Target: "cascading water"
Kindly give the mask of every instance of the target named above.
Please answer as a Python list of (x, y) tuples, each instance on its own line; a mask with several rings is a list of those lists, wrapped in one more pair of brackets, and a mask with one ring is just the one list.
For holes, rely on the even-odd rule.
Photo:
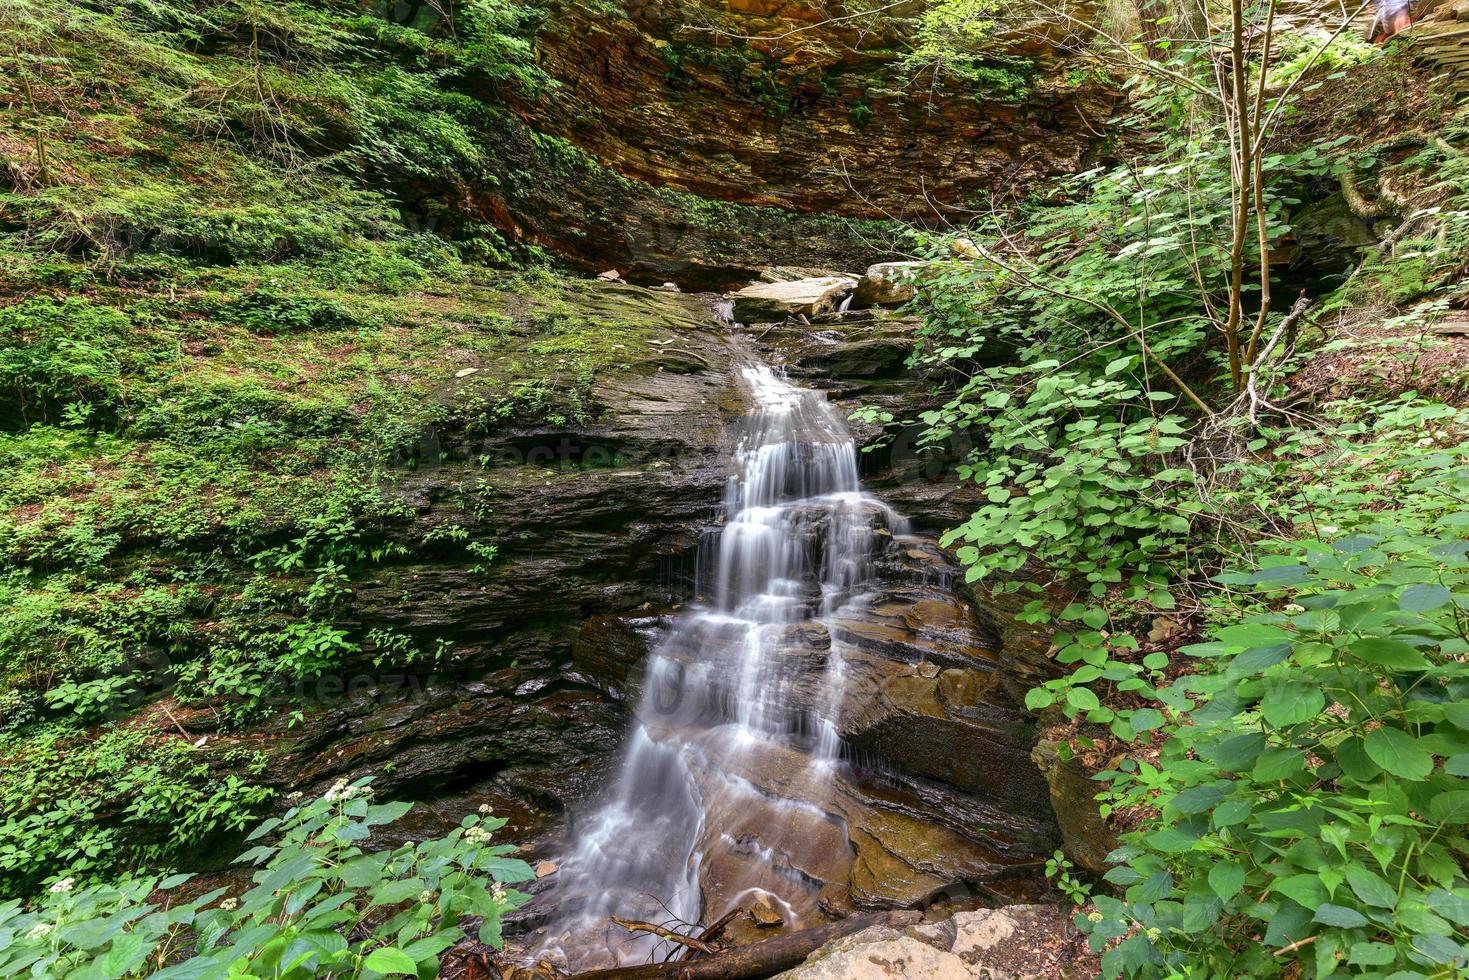
[[(725, 909), (703, 907), (711, 897), (703, 882), (719, 868), (718, 900), (730, 907), (762, 891), (791, 926), (815, 912), (815, 902), (803, 897), (787, 855), (792, 846), (845, 848), (845, 838), (822, 832), (833, 817), (811, 800), (819, 800), (842, 756), (836, 721), (842, 698), (844, 664), (839, 644), (818, 647), (804, 640), (807, 633), (859, 600), (872, 577), (872, 557), (884, 538), (907, 530), (902, 518), (860, 489), (855, 446), (843, 420), (822, 394), (794, 386), (767, 365), (741, 369), (753, 400), (724, 500), (724, 524), (702, 566), (711, 569), (698, 591), (705, 599), (681, 616), (646, 664), (642, 696), (616, 781), (602, 807), (580, 823), (573, 852), (563, 858), (553, 894), (557, 920), (547, 928), (541, 953), (559, 953), (574, 967), (643, 961), (667, 955), (655, 937), (624, 931), (610, 917), (690, 925), (718, 917)], [(741, 775), (771, 765), (780, 765), (780, 800)], [(752, 817), (775, 810), (775, 820)]]

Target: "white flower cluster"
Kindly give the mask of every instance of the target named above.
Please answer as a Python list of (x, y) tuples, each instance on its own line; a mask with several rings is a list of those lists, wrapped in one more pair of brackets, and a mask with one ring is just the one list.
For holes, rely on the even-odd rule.
[(45, 938), (53, 929), (54, 927), (51, 923), (41, 922), (32, 927), (27, 934), (27, 938), (31, 940), (39, 940)]
[(74, 885), (74, 879), (71, 877), (67, 877), (52, 884), (49, 889), (50, 893), (55, 894), (65, 893), (71, 891)]
[(466, 832), (464, 836), (466, 840), (474, 844), (481, 845), (488, 844), (492, 838), (492, 833), (479, 826), (469, 828)]
[(229, 897), (220, 902), (220, 908), (226, 911), (233, 911), (238, 908), (239, 902), (237, 898)]
[(337, 780), (333, 785), (324, 795), (324, 799), (331, 802), (344, 802), (358, 797), (369, 798), (373, 795), (372, 788), (365, 786), (356, 787), (349, 785), (348, 779), (344, 777)]
[(419, 899), (419, 903), (425, 905), (433, 903), (436, 897), (436, 893), (432, 890), (426, 889), (421, 892)]
[(504, 885), (499, 882), (494, 882), (491, 889), (492, 896), (497, 902), (506, 900), (506, 890)]
[(478, 809), (479, 814), (488, 816), (493, 813), (493, 807), (486, 803), (479, 806)]
[(1305, 612), (1305, 607), (1297, 603), (1290, 603), (1284, 606), (1284, 612), (1291, 614), (1297, 614)]

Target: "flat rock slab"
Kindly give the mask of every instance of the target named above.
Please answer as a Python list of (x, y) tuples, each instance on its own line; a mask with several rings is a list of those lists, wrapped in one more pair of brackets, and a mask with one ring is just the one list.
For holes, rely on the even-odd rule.
[(1068, 934), (1065, 911), (1053, 906), (1020, 905), (961, 912), (942, 922), (921, 924), (901, 930), (878, 926), (830, 942), (810, 955), (803, 964), (776, 976), (775, 980), (958, 980), (965, 977), (992, 980), (1049, 980), (1092, 975), (1081, 946)]
[(735, 320), (743, 323), (772, 322), (803, 315), (808, 317), (831, 310), (842, 296), (856, 288), (857, 280), (842, 275), (777, 282), (761, 282), (752, 284), (729, 295), (734, 302), (732, 314)]

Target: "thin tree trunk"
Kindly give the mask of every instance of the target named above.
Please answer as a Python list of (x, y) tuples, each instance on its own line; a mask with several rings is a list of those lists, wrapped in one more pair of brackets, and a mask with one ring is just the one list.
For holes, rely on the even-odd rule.
[(1234, 119), (1238, 141), (1233, 169), (1235, 177), (1235, 213), (1232, 231), (1230, 281), (1228, 318), (1225, 329), (1231, 384), (1236, 393), (1243, 387), (1242, 353), (1239, 336), (1243, 313), (1242, 308), (1245, 241), (1249, 231), (1254, 166), (1248, 105), (1243, 0), (1231, 0), (1231, 21), (1232, 83), (1230, 87), (1231, 112)]

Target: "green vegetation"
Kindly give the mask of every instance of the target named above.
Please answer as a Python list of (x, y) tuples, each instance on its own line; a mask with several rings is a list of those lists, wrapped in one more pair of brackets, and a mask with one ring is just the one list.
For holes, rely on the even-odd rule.
[[(1103, 810), (1123, 831), (1109, 871), (1077, 918), (1109, 977), (1453, 977), (1469, 968), (1469, 764), (1469, 716), (1464, 713), (1469, 614), (1469, 449), (1464, 364), (1431, 328), (1445, 317), (1469, 250), (1469, 163), (1465, 119), (1430, 94), (1410, 105), (1420, 131), (1378, 134), (1362, 126), (1356, 108), (1388, 106), (1421, 88), (1402, 59), (1341, 40), (1307, 57), (1288, 43), (1259, 89), (1255, 156), (1240, 169), (1238, 151), (1207, 51), (1179, 43), (1166, 62), (1140, 67), (1129, 125), (1151, 137), (1149, 153), (1000, 206), (968, 231), (983, 259), (959, 261), (943, 240), (922, 243), (938, 261), (919, 281), (925, 362), (952, 367), (961, 380), (952, 401), (916, 421), (936, 449), (962, 431), (975, 449), (960, 471), (983, 488), (987, 503), (947, 536), (974, 580), (1000, 592), (1032, 593), (1022, 618), (1052, 624), (1058, 675), (1027, 696), (1071, 754), (1092, 764)], [(1311, 203), (1334, 197), (1358, 211), (1374, 186), (1401, 190), (1375, 196), (1378, 244), (1335, 256), (1305, 254)], [(1284, 301), (1282, 254), (1294, 247), (1305, 293)], [(1089, 891), (1060, 855), (1049, 872), (1081, 903)], [(1271, 306), (1260, 272), (1275, 278)]]
[(43, 896), (25, 908), (16, 900), (0, 905), (0, 972), (38, 976), (157, 977), (244, 976), (291, 978), (437, 976), (441, 954), (466, 935), (464, 926), (476, 920), (478, 941), (499, 945), (501, 917), (528, 897), (503, 886), (534, 877), (526, 863), (506, 856), (514, 847), (489, 843), (492, 832), (504, 826), (505, 819), (472, 815), (442, 838), (367, 852), (361, 845), (378, 827), (404, 817), (410, 803), (373, 804), (369, 782), (340, 783), (319, 799), (296, 806), (256, 827), (249, 840), (262, 840), (234, 861), (254, 869), (247, 888), (219, 887), (197, 897), (179, 893), (191, 875), (131, 877), (114, 884), (83, 886), (71, 877), (54, 877)]
[[(351, 668), (433, 669), (448, 645), (346, 624), (354, 580), (409, 553), (393, 533), (408, 514), (393, 485), (424, 453), (422, 435), (437, 430), (485, 434), (507, 424), (552, 425), (596, 417), (592, 383), (652, 330), (635, 305), (621, 305), (539, 269), (495, 273), (478, 262), (507, 259), (513, 250), (488, 227), (458, 217), (427, 233), (422, 190), (495, 179), (492, 160), (474, 128), (493, 110), (461, 89), (532, 91), (547, 84), (529, 60), (535, 10), (497, 2), (465, 4), (451, 26), (435, 16), (399, 24), (343, 4), (84, 4), (50, 0), (0, 12), (5, 98), (22, 108), (21, 125), (0, 135), (0, 471), (0, 827), (0, 895), (25, 895), (62, 869), (82, 883), (133, 870), (167, 868), (245, 826), (273, 799), (258, 754), (200, 745), (195, 726), (228, 732), (282, 713), (299, 719), (314, 678)], [(453, 541), (469, 567), (491, 568), (494, 542)]]

